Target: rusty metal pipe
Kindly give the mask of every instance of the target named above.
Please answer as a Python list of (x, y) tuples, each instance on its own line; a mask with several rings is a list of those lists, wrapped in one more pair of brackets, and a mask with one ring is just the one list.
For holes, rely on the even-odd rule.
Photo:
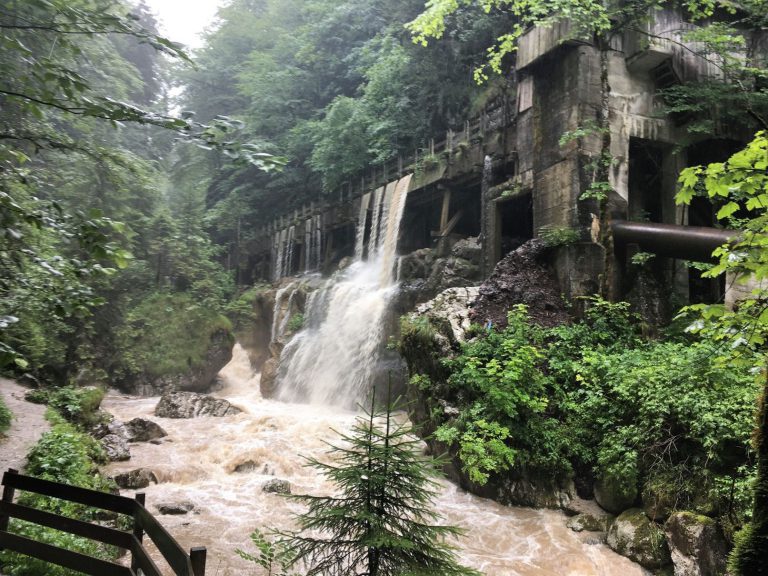
[(687, 226), (649, 222), (634, 222), (619, 220), (613, 220), (611, 226), (615, 247), (637, 244), (642, 251), (650, 252), (662, 256), (704, 262), (713, 261), (711, 254), (716, 248), (730, 242), (738, 236), (738, 231), (704, 227)]

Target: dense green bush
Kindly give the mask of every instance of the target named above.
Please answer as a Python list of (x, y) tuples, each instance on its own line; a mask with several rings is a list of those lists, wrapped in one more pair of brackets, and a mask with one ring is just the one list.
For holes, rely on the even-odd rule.
[[(434, 341), (435, 328), (425, 319), (405, 321), (401, 348), (414, 369), (414, 357), (425, 370), (415, 371), (411, 387), (431, 404), (429, 428), (436, 429), (436, 438), (452, 447), (469, 479), (482, 484), (494, 473), (511, 469), (547, 476), (575, 473), (611, 478), (671, 508), (685, 508), (721, 517), (727, 531), (740, 525), (748, 517), (749, 487), (755, 470), (750, 442), (758, 385), (747, 368), (736, 368), (727, 362), (729, 351), (710, 343), (680, 337), (649, 341), (639, 336), (639, 322), (626, 303), (612, 303), (589, 298), (583, 320), (546, 330), (528, 323), (525, 308), (520, 305), (509, 313), (509, 326), (502, 331), (483, 331), (463, 346), (458, 356), (440, 361), (441, 371), (412, 351), (425, 340)], [(446, 402), (458, 411), (444, 410)]]
[(48, 404), (69, 421), (88, 427), (98, 422), (99, 418), (98, 410), (105, 393), (101, 388), (93, 387), (78, 388), (69, 386), (52, 389), (48, 392)]
[(569, 392), (566, 415), (570, 435), (581, 448), (580, 457), (585, 458), (598, 474), (622, 479), (626, 484), (633, 483), (677, 508), (694, 509), (707, 514), (717, 514), (746, 505), (751, 452), (750, 441), (755, 403), (758, 391), (753, 375), (724, 365), (716, 359), (723, 351), (708, 343), (650, 342), (633, 349), (606, 354), (598, 350), (584, 350), (575, 385)]
[(2, 396), (0, 396), (0, 435), (7, 431), (11, 424), (12, 418), (12, 414), (5, 402)]
[(451, 401), (458, 403), (461, 408), (459, 416), (441, 425), (435, 434), (439, 441), (458, 445), (458, 454), (464, 470), (475, 483), (486, 483), (491, 472), (498, 472), (515, 464), (547, 474), (567, 473), (571, 467), (564, 457), (566, 440), (557, 427), (552, 409), (562, 394), (556, 381), (544, 372), (544, 331), (527, 322), (526, 308), (521, 305), (509, 312), (507, 328), (500, 332), (491, 331), (464, 346), (461, 354), (443, 363), (450, 373), (446, 389)]

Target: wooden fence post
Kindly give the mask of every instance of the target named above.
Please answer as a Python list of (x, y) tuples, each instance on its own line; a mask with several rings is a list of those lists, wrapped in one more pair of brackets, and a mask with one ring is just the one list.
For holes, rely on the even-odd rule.
[[(138, 515), (134, 513), (133, 522), (133, 534), (140, 544), (143, 542), (144, 531), (138, 519)], [(143, 493), (136, 493), (135, 498), (136, 502), (143, 507), (145, 505), (146, 495)], [(138, 561), (132, 552), (131, 568), (134, 572), (138, 571), (140, 567)]]
[[(3, 491), (2, 498), (2, 502), (7, 503), (12, 503), (15, 493), (15, 488), (9, 486), (5, 486)], [(6, 514), (0, 514), (0, 531), (7, 531), (9, 523), (10, 516)], [(5, 474), (18, 474), (18, 471), (15, 469), (9, 468)]]
[(193, 573), (194, 576), (204, 576), (205, 574), (206, 561), (207, 551), (205, 547), (194, 547), (190, 549), (190, 557)]

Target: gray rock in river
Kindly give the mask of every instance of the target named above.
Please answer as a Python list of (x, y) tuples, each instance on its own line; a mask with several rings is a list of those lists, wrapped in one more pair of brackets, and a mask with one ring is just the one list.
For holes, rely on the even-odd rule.
[(98, 424), (91, 429), (91, 435), (97, 439), (102, 439), (109, 435), (116, 435), (126, 440), (129, 440), (129, 434), (123, 422), (120, 421), (113, 418), (108, 422), (103, 422)]
[(237, 414), (242, 411), (233, 406), (226, 400), (191, 392), (172, 392), (162, 396), (155, 409), (155, 415), (159, 417), (174, 418), (191, 418), (199, 416), (209, 416), (220, 417)]
[(167, 436), (165, 430), (153, 421), (141, 418), (135, 418), (124, 424), (128, 434), (129, 440), (133, 442), (149, 442)]
[(129, 460), (131, 456), (127, 441), (123, 436), (116, 434), (107, 434), (100, 439), (101, 444), (105, 451), (108, 459), (111, 461), (122, 461)]
[(147, 468), (139, 468), (128, 472), (116, 475), (113, 479), (119, 487), (127, 489), (138, 489), (147, 487), (152, 482), (157, 484), (157, 478), (153, 472)]
[(159, 513), (163, 515), (184, 515), (194, 510), (195, 506), (193, 502), (189, 501), (178, 501), (176, 502), (168, 502), (162, 503), (157, 506)]
[(287, 494), (291, 494), (291, 486), (289, 481), (281, 479), (271, 479), (265, 483), (262, 487), (262, 491), (266, 493)]

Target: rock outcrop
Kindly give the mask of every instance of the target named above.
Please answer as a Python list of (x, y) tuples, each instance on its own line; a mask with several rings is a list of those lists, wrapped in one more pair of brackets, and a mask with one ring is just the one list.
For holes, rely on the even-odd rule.
[(163, 515), (185, 515), (194, 510), (195, 506), (193, 502), (189, 501), (178, 501), (176, 502), (169, 502), (161, 503), (157, 505), (158, 512)]
[(728, 547), (723, 535), (715, 520), (709, 517), (689, 512), (682, 511), (671, 514), (664, 526), (664, 530), (671, 553), (675, 576), (702, 576), (725, 574)]
[(129, 460), (131, 456), (127, 441), (124, 437), (116, 434), (108, 434), (100, 439), (101, 444), (107, 456), (110, 461), (122, 461)]
[(268, 481), (262, 486), (262, 491), (266, 493), (287, 494), (291, 494), (291, 485), (289, 481), (283, 479), (279, 479), (275, 478)]
[(609, 529), (607, 540), (608, 546), (618, 553), (623, 555), (649, 569), (658, 569), (670, 563), (670, 554), (663, 530), (646, 516), (642, 509), (632, 508), (619, 515)]
[(632, 507), (636, 502), (638, 495), (637, 488), (633, 485), (629, 485), (620, 478), (615, 478), (611, 476), (605, 476), (600, 478), (595, 482), (594, 489), (594, 494), (596, 502), (605, 510), (614, 514), (618, 514)]
[(172, 392), (162, 396), (155, 409), (155, 415), (159, 417), (172, 418), (191, 418), (201, 416), (223, 417), (239, 413), (241, 410), (230, 404), (227, 400), (216, 398), (212, 396), (188, 392)]
[(196, 365), (190, 364), (186, 370), (155, 376), (148, 373), (136, 374), (120, 383), (120, 388), (129, 393), (142, 396), (153, 396), (178, 391), (206, 392), (216, 387), (217, 379), (217, 374), (231, 360), (234, 338), (228, 330), (216, 330), (210, 336), (203, 360)]

